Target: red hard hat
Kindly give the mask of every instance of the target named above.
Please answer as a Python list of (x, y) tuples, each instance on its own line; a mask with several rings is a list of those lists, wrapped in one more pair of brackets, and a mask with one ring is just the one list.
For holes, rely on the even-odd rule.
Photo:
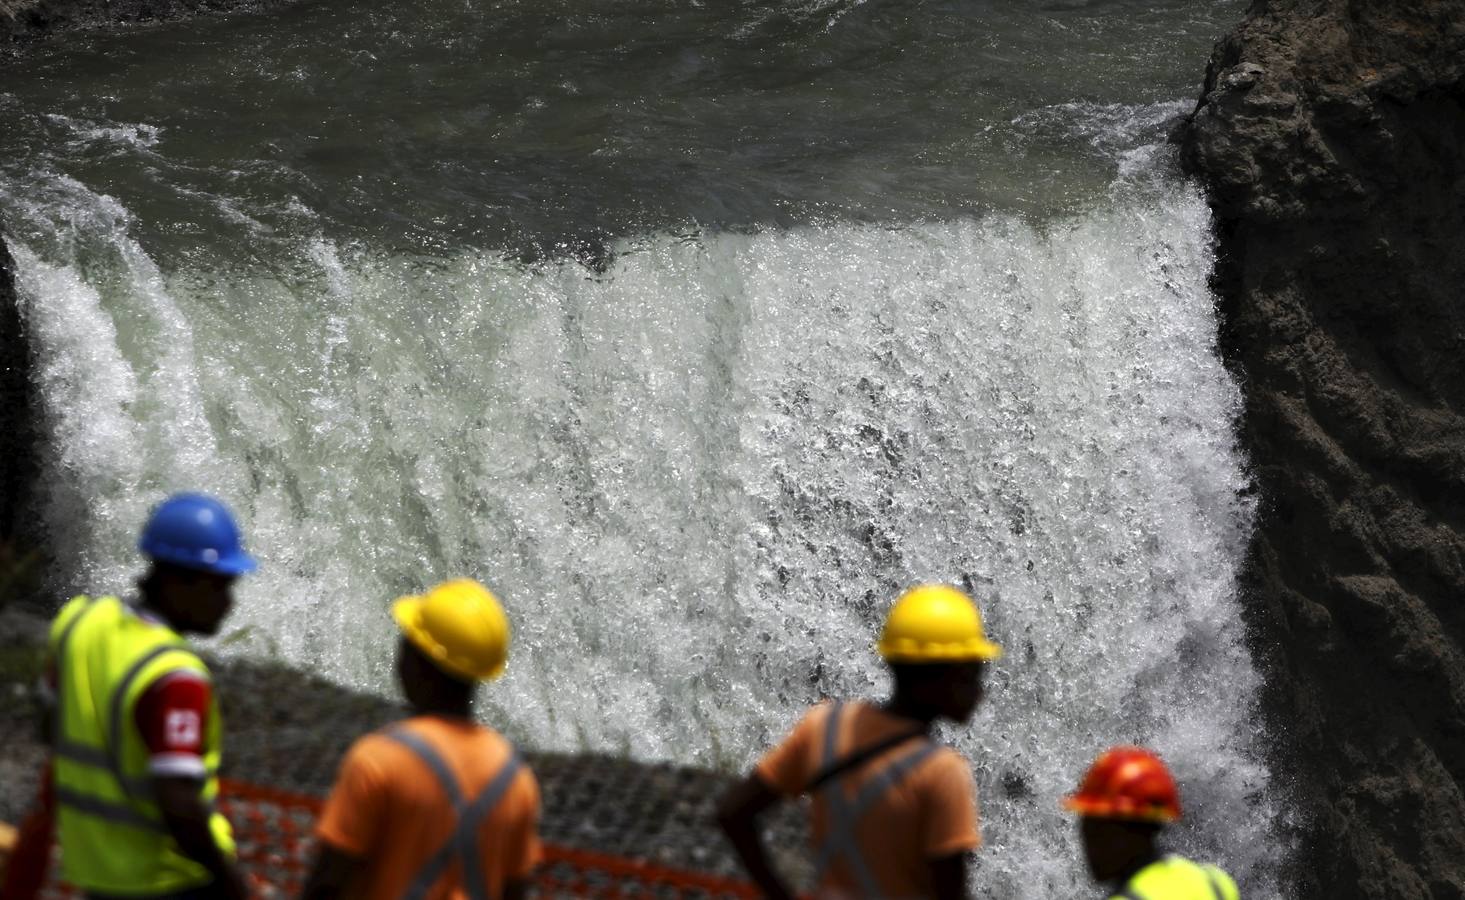
[(1065, 798), (1063, 806), (1084, 816), (1165, 823), (1177, 820), (1181, 814), (1177, 785), (1165, 764), (1151, 751), (1139, 747), (1123, 746), (1109, 749), (1096, 760), (1086, 774), (1078, 792)]

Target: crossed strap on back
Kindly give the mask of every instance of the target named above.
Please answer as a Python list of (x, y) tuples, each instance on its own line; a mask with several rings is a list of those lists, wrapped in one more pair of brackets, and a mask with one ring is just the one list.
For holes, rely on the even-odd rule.
[(426, 895), (447, 869), (456, 855), (463, 869), (463, 888), (470, 900), (489, 900), (490, 893), (479, 855), (478, 836), (481, 824), (497, 806), (521, 768), (522, 762), (516, 751), (512, 750), (509, 758), (488, 785), (471, 801), (466, 800), (459, 783), (441, 755), (420, 736), (400, 726), (383, 732), (384, 736), (408, 748), (431, 770), (453, 805), (457, 818), (453, 833), (417, 872), (403, 895), (406, 900), (418, 900)]
[[(1205, 874), (1214, 900), (1230, 900), (1224, 890), (1213, 866), (1207, 865), (1198, 866)], [(1116, 896), (1129, 900), (1153, 900), (1127, 884)]]
[[(828, 804), (828, 832), (816, 855), (815, 863), (816, 877), (821, 880), (831, 865), (838, 861), (843, 861), (858, 884), (861, 897), (878, 898), (883, 893), (860, 851), (855, 836), (856, 826), (869, 808), (902, 782), (905, 778), (938, 749), (936, 744), (923, 737), (920, 747), (893, 762), (863, 785), (852, 799), (846, 797), (840, 782), (854, 770), (847, 771), (830, 779), (817, 791), (816, 796)], [(827, 769), (837, 764), (837, 738), (845, 707), (843, 702), (834, 702), (825, 729), (821, 769)]]

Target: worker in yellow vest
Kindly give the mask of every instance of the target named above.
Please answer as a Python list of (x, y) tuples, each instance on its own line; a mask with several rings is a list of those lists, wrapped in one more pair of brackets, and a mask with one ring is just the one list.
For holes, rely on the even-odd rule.
[(1157, 841), (1164, 827), (1181, 816), (1178, 788), (1169, 770), (1154, 752), (1138, 747), (1120, 746), (1106, 751), (1090, 767), (1078, 791), (1064, 799), (1064, 806), (1080, 815), (1082, 843), (1093, 878), (1108, 888), (1112, 900), (1240, 900), (1235, 882), (1219, 868), (1162, 852)]
[(241, 544), (239, 531), (229, 510), (217, 500), (195, 493), (170, 496), (152, 512), (138, 545), (151, 562), (135, 600), (80, 596), (63, 607), (50, 629), (49, 657), (55, 704), (52, 732), (52, 773), (63, 878), (93, 898), (246, 898), (246, 886), (233, 860), (234, 850), (229, 823), (215, 809), (223, 730), (209, 672), (183, 634), (214, 634), (231, 608), (233, 581), (256, 566)]
[(496, 678), (505, 670), (510, 634), (508, 619), (495, 597), (475, 580), (459, 579), (442, 583), (424, 595), (400, 598), (392, 610), (401, 632), (397, 663), (398, 676), (414, 716), (357, 741), (346, 754), (315, 831), (321, 845), (303, 894), (310, 900), (374, 900), (523, 897), (541, 854), (538, 832), (540, 797), (537, 781), (507, 739), (472, 718), (472, 701), (478, 682)]
[(752, 773), (728, 792), (719, 808), (720, 823), (754, 881), (771, 899), (795, 896), (770, 863), (756, 822), (761, 813), (787, 798), (812, 794), (811, 810), (817, 884), (814, 895), (823, 898), (964, 898), (967, 854), (980, 845), (974, 783), (968, 763), (957, 751), (936, 745), (929, 733), (937, 720), (967, 723), (983, 696), (984, 667), (1002, 653), (985, 635), (979, 610), (967, 595), (947, 585), (922, 585), (903, 594), (890, 611), (877, 648), (894, 675), (894, 695), (882, 705), (838, 701), (814, 707), (784, 742), (764, 756)]

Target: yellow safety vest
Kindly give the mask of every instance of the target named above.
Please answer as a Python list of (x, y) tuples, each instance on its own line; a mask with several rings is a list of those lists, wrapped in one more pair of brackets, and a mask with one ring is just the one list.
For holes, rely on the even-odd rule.
[(1233, 880), (1217, 866), (1198, 864), (1179, 856), (1172, 855), (1150, 864), (1131, 877), (1122, 890), (1114, 895), (1110, 900), (1239, 900), (1239, 891)]
[[(54, 774), (63, 878), (83, 890), (120, 894), (160, 894), (206, 885), (213, 877), (201, 865), (184, 856), (168, 833), (152, 794), (148, 751), (135, 725), (135, 705), (150, 685), (167, 673), (185, 669), (208, 677), (208, 670), (183, 637), (169, 627), (146, 620), (115, 597), (90, 598), (82, 596), (71, 600), (56, 617), (50, 632), (50, 650), (57, 678), (57, 719), (54, 737)], [(210, 807), (217, 797), (222, 727), (216, 702), (210, 708), (204, 742), (206, 775), (200, 797)], [(216, 842), (227, 855), (235, 852), (228, 820), (215, 811), (210, 823)]]

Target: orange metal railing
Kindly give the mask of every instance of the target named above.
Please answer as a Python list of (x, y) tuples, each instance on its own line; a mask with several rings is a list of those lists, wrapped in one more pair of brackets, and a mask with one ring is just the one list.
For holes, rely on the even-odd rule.
[[(261, 900), (298, 896), (314, 852), (313, 824), (323, 804), (319, 798), (226, 779), (221, 784), (220, 806), (234, 826), (240, 862)], [(556, 845), (546, 845), (544, 862), (535, 877), (535, 893), (541, 897), (584, 897), (611, 900), (618, 898), (704, 898), (710, 900), (759, 897), (752, 884), (652, 863)], [(78, 895), (63, 884), (50, 883), (40, 896), (49, 900), (73, 899)]]

